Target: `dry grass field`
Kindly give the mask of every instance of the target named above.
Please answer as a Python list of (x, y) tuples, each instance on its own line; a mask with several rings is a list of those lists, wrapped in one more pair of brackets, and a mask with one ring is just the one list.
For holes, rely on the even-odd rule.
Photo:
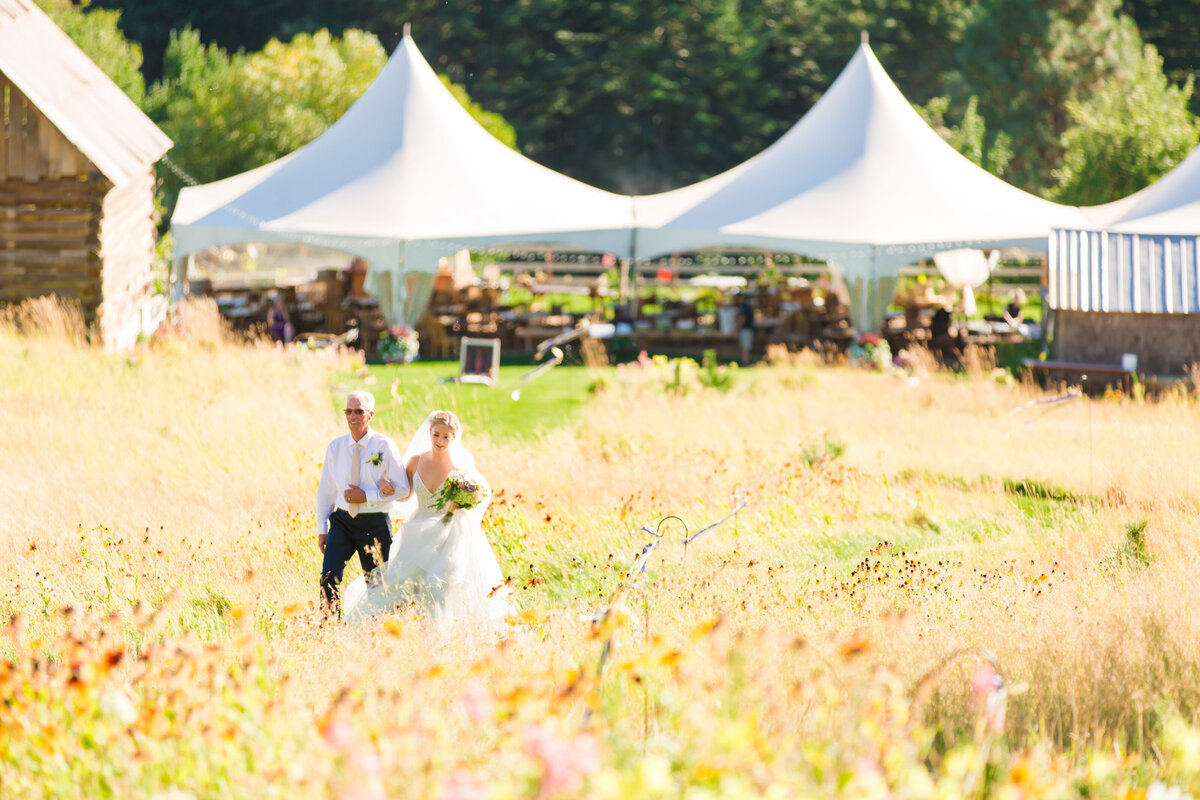
[[(433, 639), (415, 611), (379, 619), (362, 628), (318, 624), (313, 501), (324, 445), (342, 430), (339, 394), (365, 384), (388, 406), (386, 432), (403, 442), (429, 410), (405, 403), (404, 373), (368, 371), (350, 355), (231, 343), (208, 308), (192, 307), (180, 328), (119, 357), (88, 348), (70, 311), (42, 302), (11, 313), (0, 325), (0, 543), (7, 555), (0, 615), (0, 797), (163, 798), (784, 798), (1133, 797), (1200, 790), (1200, 548), (1195, 529), (1200, 503), (1200, 404), (1186, 391), (1152, 403), (1117, 398), (1038, 403), (1051, 395), (987, 375), (889, 374), (796, 361), (730, 372), (722, 390), (672, 366), (628, 366), (596, 373), (596, 391), (577, 418), (518, 440), (463, 420), (479, 465), (498, 492), (484, 524), (523, 609), (502, 640)], [(681, 542), (746, 499), (745, 508), (686, 547)], [(636, 557), (652, 541), (643, 574)]]

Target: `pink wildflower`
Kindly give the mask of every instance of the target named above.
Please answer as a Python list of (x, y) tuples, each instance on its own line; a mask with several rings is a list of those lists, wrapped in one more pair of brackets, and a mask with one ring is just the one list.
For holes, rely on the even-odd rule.
[(484, 800), (485, 796), (483, 788), (478, 784), (467, 770), (459, 768), (449, 775), (441, 787), (441, 800)]
[(599, 770), (599, 748), (597, 740), (590, 734), (582, 734), (570, 740), (561, 739), (548, 725), (528, 725), (523, 734), (525, 751), (539, 760), (542, 770), (542, 782), (537, 797), (542, 800), (563, 792), (574, 793), (581, 789), (583, 777)]
[(493, 705), (491, 696), (487, 689), (477, 681), (473, 681), (466, 686), (460, 698), (467, 717), (472, 723), (478, 724), (490, 718), (493, 712)]
[(342, 719), (331, 719), (321, 728), (320, 733), (325, 742), (334, 749), (343, 750), (348, 748), (354, 744), (356, 737), (352, 726), (346, 721)]
[(1006, 714), (1006, 690), (1003, 678), (991, 664), (983, 663), (971, 679), (971, 687), (976, 713), (980, 715), (991, 733), (995, 735), (1003, 732)]

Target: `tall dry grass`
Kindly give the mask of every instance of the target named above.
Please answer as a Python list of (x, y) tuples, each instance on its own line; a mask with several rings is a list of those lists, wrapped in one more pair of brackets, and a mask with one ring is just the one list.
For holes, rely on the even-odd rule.
[[(339, 360), (227, 340), (210, 308), (193, 309), (190, 333), (157, 338), (127, 357), (102, 354), (69, 333), (44, 335), (10, 319), (0, 333), (0, 494), (9, 571), (0, 604), (24, 618), (7, 647), (20, 688), (7, 712), (27, 736), (0, 740), (14, 758), (0, 762), (0, 783), (24, 796), (145, 796), (180, 787), (197, 797), (221, 793), (362, 796), (976, 796), (987, 774), (1000, 792), (1082, 791), (1120, 796), (1160, 777), (1197, 788), (1200, 758), (1188, 755), (1199, 707), (1196, 512), (1196, 405), (1189, 398), (1143, 404), (1082, 399), (1050, 404), (1034, 388), (978, 377), (886, 375), (800, 362), (738, 372), (731, 391), (667, 386), (674, 374), (651, 367), (617, 369), (575, 429), (559, 429), (527, 444), (498, 445), (466, 419), (478, 463), (498, 492), (485, 524), (524, 613), (504, 642), (432, 641), (411, 610), (356, 630), (315, 624), (317, 555), (311, 508), (323, 446), (341, 430), (337, 396), (361, 381)], [(989, 749), (966, 685), (980, 663), (997, 664), (1011, 689), (1002, 749)], [(660, 522), (664, 536), (642, 581), (597, 624), (637, 552)], [(683, 536), (727, 512), (744, 493), (750, 503), (730, 521), (685, 548)], [(1127, 526), (1144, 521), (1149, 564), (1129, 556)], [(38, 747), (68, 754), (63, 764), (38, 761)], [(131, 701), (131, 718), (114, 711), (113, 692)], [(108, 767), (88, 766), (97, 740)], [(71, 668), (44, 669), (39, 652)]]

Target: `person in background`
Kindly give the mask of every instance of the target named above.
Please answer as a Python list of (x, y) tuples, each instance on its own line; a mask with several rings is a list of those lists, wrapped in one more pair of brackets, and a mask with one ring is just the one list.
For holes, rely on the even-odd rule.
[(1006, 304), (1003, 310), (1003, 316), (1004, 320), (1013, 331), (1018, 331), (1023, 320), (1022, 304), (1025, 300), (1024, 292), (1020, 289), (1016, 289), (1010, 295), (1008, 304)]
[(747, 291), (741, 294), (741, 301), (739, 305), (739, 314), (741, 321), (739, 332), (739, 341), (741, 353), (741, 365), (747, 365), (751, 363), (751, 354), (754, 341), (754, 307), (751, 296)]
[(281, 293), (274, 293), (271, 299), (271, 304), (268, 309), (267, 319), (272, 338), (278, 342), (287, 343), (291, 341), (294, 336), (294, 330), (290, 318), (285, 299)]

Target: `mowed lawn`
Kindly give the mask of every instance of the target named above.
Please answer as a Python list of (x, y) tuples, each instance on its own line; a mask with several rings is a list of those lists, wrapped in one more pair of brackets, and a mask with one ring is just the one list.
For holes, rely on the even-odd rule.
[[(366, 376), (350, 373), (340, 373), (334, 404), (342, 403), (344, 392), (356, 388), (369, 389), (376, 397), (376, 427), (394, 438), (403, 447), (410, 433), (429, 411), (446, 408), (459, 415), (470, 438), (485, 436), (495, 443), (532, 440), (557, 429), (570, 426), (578, 420), (580, 410), (593, 397), (589, 387), (596, 379), (594, 371), (581, 366), (558, 366), (539, 374), (522, 385), (522, 378), (533, 370), (532, 366), (501, 366), (496, 386), (455, 382), (459, 367), (458, 362), (418, 362), (408, 365), (368, 365)], [(513, 392), (522, 386), (519, 399), (513, 399)]]

